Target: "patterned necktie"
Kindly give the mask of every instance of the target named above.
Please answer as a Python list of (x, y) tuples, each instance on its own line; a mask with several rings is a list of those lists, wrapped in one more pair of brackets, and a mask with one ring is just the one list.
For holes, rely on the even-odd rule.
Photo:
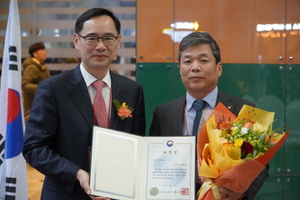
[(198, 132), (200, 121), (202, 114), (202, 110), (205, 104), (205, 101), (203, 100), (195, 100), (193, 104), (193, 108), (194, 107), (196, 111), (196, 115), (194, 119), (193, 126), (192, 134), (195, 136), (199, 133)]
[(97, 92), (95, 96), (93, 105), (94, 113), (95, 116), (97, 121), (97, 124), (102, 127), (108, 127), (108, 116), (106, 107), (104, 99), (102, 95), (102, 90), (105, 85), (106, 84), (102, 81), (94, 81), (92, 84), (93, 88), (95, 88)]

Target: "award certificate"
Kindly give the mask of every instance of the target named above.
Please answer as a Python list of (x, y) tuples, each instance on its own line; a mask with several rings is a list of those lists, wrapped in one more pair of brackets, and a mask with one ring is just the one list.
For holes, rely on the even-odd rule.
[(93, 134), (92, 153), (90, 179), (91, 195), (98, 196), (104, 196), (110, 198), (124, 200), (195, 200), (195, 136), (161, 137), (144, 137), (94, 126)]

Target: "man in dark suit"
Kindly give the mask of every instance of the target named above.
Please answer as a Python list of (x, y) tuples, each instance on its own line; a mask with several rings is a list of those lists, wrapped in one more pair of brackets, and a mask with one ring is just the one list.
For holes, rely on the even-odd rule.
[[(75, 48), (79, 50), (82, 63), (73, 70), (52, 77), (41, 82), (38, 88), (26, 128), (23, 154), (28, 163), (46, 176), (44, 182), (41, 199), (46, 200), (107, 199), (103, 197), (93, 197), (88, 195), (90, 191), (89, 180), (89, 162), (88, 149), (91, 145), (93, 125), (99, 124), (98, 118), (95, 117), (97, 110), (93, 111), (93, 102), (97, 92), (93, 87), (93, 81), (104, 81), (104, 86), (102, 91), (108, 122), (107, 128), (113, 129), (139, 135), (144, 135), (145, 129), (144, 95), (141, 85), (127, 78), (110, 71), (110, 65), (116, 57), (116, 53), (120, 46), (120, 22), (111, 11), (101, 8), (93, 8), (82, 14), (76, 21), (73, 39)], [(131, 114), (122, 118), (118, 115), (118, 111), (113, 104), (113, 100), (117, 100), (121, 103), (125, 102), (129, 106), (134, 109)]]
[[(237, 116), (240, 110), (244, 104), (255, 106), (254, 103), (235, 97), (223, 93), (218, 90), (217, 84), (222, 72), (222, 66), (219, 46), (209, 34), (204, 32), (193, 32), (183, 38), (180, 44), (179, 49), (178, 57), (180, 65), (180, 72), (182, 81), (187, 91), (186, 95), (171, 101), (167, 103), (156, 107), (153, 116), (152, 123), (150, 129), (150, 136), (172, 136), (193, 135), (193, 129), (194, 119), (196, 115), (196, 110), (193, 105), (196, 100), (204, 102), (202, 110), (208, 110), (211, 112), (218, 102), (222, 102), (231, 112)], [(265, 168), (248, 189), (245, 194), (236, 193), (225, 188), (219, 187), (219, 190), (222, 195), (223, 199), (229, 200), (246, 199), (253, 199), (263, 184), (268, 175), (268, 169)], [(202, 184), (199, 178), (196, 182), (196, 193)], [(205, 121), (208, 114), (202, 116), (201, 121)], [(198, 130), (200, 119), (197, 122), (196, 132)]]

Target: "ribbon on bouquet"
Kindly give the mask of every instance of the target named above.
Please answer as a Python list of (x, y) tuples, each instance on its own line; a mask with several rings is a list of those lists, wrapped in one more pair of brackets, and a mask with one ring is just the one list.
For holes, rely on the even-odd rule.
[(199, 191), (198, 192), (197, 197), (198, 195), (198, 200), (199, 200), (211, 189), (212, 192), (215, 199), (216, 200), (220, 200), (221, 198), (221, 196), (218, 189), (218, 185), (214, 183), (211, 179), (206, 179), (206, 180), (202, 185)]

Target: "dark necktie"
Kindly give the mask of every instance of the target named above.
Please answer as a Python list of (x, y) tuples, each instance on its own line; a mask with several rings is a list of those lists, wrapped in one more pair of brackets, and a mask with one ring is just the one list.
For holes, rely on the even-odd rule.
[(198, 132), (200, 121), (202, 114), (202, 110), (205, 104), (205, 101), (203, 100), (195, 100), (193, 104), (193, 108), (194, 107), (196, 111), (196, 115), (194, 119), (193, 126), (192, 134), (195, 136), (199, 133)]
[(108, 127), (108, 116), (106, 107), (104, 99), (102, 95), (102, 89), (105, 85), (106, 84), (102, 81), (94, 81), (92, 84), (92, 85), (96, 90), (97, 92), (95, 96), (93, 105), (94, 113), (95, 116), (97, 121), (97, 124), (102, 127)]

